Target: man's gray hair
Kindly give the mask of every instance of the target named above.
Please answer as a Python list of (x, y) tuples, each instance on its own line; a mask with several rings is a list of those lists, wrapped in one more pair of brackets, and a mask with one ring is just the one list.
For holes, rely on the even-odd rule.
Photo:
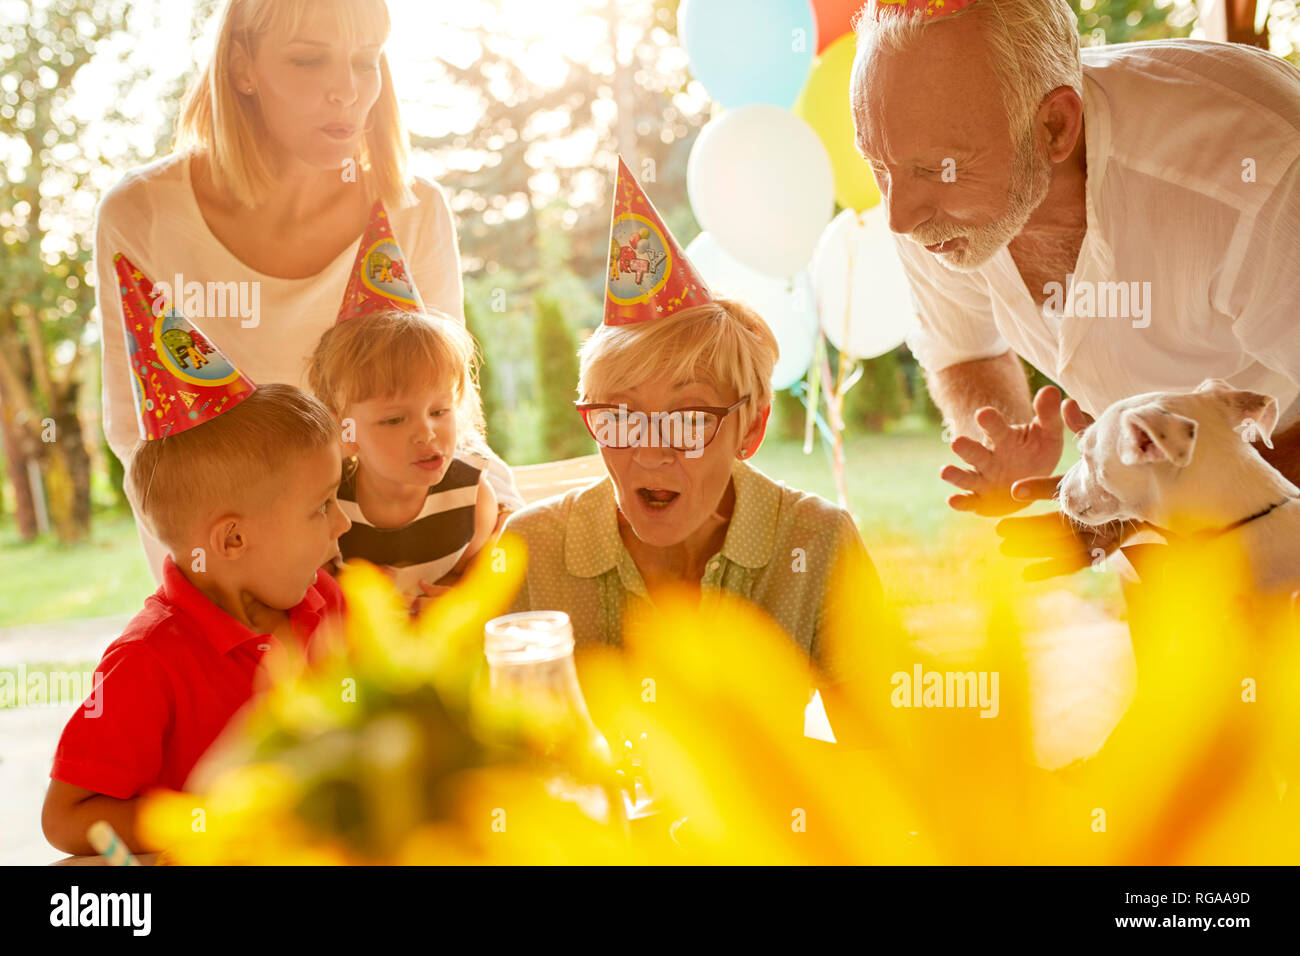
[(1067, 0), (976, 0), (965, 8), (938, 19), (927, 19), (920, 11), (902, 12), (894, 3), (868, 0), (853, 21), (859, 49), (870, 44), (882, 49), (901, 50), (915, 42), (933, 25), (982, 12), (989, 26), (986, 32), (993, 71), (999, 78), (1014, 140), (1028, 128), (1043, 97), (1054, 88), (1069, 86), (1082, 96), (1082, 72), (1077, 19)]

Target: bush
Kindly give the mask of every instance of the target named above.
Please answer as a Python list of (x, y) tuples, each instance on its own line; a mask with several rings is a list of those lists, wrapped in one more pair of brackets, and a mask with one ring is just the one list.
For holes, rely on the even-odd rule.
[(467, 296), (464, 305), (466, 324), (468, 330), (477, 343), (481, 360), (478, 371), (478, 383), (489, 446), (504, 460), (511, 461), (516, 450), (512, 447), (511, 432), (497, 383), (493, 350), (489, 349), (490, 338), (485, 334), (486, 330), (481, 307), (475, 300)]
[(802, 441), (806, 419), (806, 406), (792, 390), (774, 391), (771, 417), (769, 422), (768, 435), (775, 439), (789, 441)]
[(591, 454), (596, 450), (594, 443), (573, 406), (577, 396), (578, 366), (576, 337), (557, 302), (549, 296), (540, 295), (535, 298), (534, 334), (537, 400), (541, 415), (541, 446), (550, 461)]
[(845, 395), (843, 413), (846, 430), (851, 433), (855, 430), (882, 431), (886, 426), (898, 420), (905, 412), (906, 381), (898, 356), (898, 351), (894, 350), (882, 356), (862, 362), (863, 373), (860, 379)]

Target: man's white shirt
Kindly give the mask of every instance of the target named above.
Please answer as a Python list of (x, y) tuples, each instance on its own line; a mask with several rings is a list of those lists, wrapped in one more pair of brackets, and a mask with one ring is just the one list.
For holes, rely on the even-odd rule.
[(1210, 376), (1278, 398), (1284, 426), (1300, 413), (1300, 95), (1300, 71), (1278, 58), (1247, 46), (1174, 39), (1083, 50), (1087, 229), (1069, 289), (1062, 286), (1046, 314), (1031, 297), (1006, 247), (975, 273), (953, 273), (912, 240), (895, 237), (920, 319), (907, 343), (930, 372), (964, 361), (995, 356), (1011, 348), (1058, 383), (1094, 416), (1116, 400), (1147, 391), (1191, 389)]

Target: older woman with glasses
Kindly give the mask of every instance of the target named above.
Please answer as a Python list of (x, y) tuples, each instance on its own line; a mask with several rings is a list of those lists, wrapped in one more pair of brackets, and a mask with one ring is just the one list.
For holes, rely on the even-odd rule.
[(657, 321), (599, 326), (580, 351), (579, 410), (600, 448), (608, 476), (596, 483), (534, 504), (511, 516), (505, 528), (524, 537), (530, 558), (525, 582), (512, 610), (562, 610), (570, 615), (577, 644), (620, 644), (624, 611), (635, 601), (652, 601), (665, 586), (688, 586), (702, 595), (722, 590), (749, 600), (770, 614), (817, 667), (824, 705), (843, 742), (833, 685), (849, 677), (825, 646), (827, 613), (835, 596), (827, 589), (836, 559), (855, 551), (866, 579), (854, 583), (853, 600), (878, 598), (879, 584), (851, 515), (818, 496), (773, 481), (748, 462), (762, 442), (772, 397), (771, 374), (779, 353), (776, 340), (764, 321), (744, 304), (724, 299), (690, 307)]

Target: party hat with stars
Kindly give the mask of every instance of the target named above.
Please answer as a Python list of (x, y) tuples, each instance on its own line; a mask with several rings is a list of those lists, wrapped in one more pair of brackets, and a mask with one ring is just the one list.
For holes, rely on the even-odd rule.
[(152, 440), (174, 435), (206, 422), (243, 401), (257, 387), (242, 373), (154, 288), (153, 284), (121, 253), (113, 256), (123, 308), (127, 355), (142, 440)]
[(341, 322), (360, 315), (390, 310), (423, 311), (424, 306), (405, 259), (393, 233), (388, 215), (382, 201), (376, 201), (371, 211), (369, 223), (363, 235), (336, 321)]
[(876, 20), (880, 19), (882, 15), (917, 13), (928, 19), (940, 17), (960, 10), (970, 5), (975, 0), (877, 0), (876, 9)]
[(613, 200), (604, 323), (612, 326), (633, 324), (665, 317), (685, 308), (710, 302), (713, 298), (705, 282), (689, 261), (620, 156)]

